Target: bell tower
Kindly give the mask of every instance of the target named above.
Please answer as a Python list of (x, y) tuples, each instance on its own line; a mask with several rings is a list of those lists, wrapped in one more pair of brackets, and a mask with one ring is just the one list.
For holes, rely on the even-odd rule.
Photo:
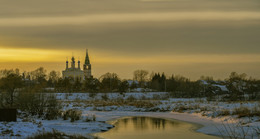
[(91, 78), (92, 77), (91, 72), (91, 66), (88, 54), (88, 49), (86, 49), (86, 53), (85, 62), (83, 66), (83, 67), (85, 78)]

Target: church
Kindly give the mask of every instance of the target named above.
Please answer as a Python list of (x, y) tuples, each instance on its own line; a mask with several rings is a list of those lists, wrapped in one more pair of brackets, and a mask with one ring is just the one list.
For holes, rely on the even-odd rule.
[(78, 67), (76, 67), (76, 62), (74, 56), (72, 56), (71, 61), (71, 66), (69, 69), (69, 63), (67, 59), (66, 63), (66, 68), (63, 72), (62, 70), (63, 78), (70, 78), (74, 79), (74, 80), (78, 78), (81, 81), (85, 80), (86, 78), (90, 78), (92, 77), (91, 72), (91, 66), (88, 53), (88, 50), (86, 50), (86, 53), (85, 62), (83, 66), (83, 70), (81, 70), (80, 65), (80, 60), (78, 60)]

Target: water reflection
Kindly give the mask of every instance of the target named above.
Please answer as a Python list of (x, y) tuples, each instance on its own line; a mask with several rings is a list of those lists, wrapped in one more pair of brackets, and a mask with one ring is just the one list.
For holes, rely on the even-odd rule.
[(97, 134), (99, 137), (109, 139), (141, 139), (156, 139), (161, 138), (165, 139), (180, 138), (186, 138), (191, 137), (195, 139), (214, 139), (218, 137), (216, 137), (207, 135), (199, 133), (193, 131), (193, 129), (197, 128), (197, 126), (192, 124), (179, 121), (175, 120), (169, 120), (160, 118), (144, 117), (126, 117), (128, 118), (118, 119), (115, 124), (115, 128), (112, 129), (106, 132)]
[[(133, 123), (132, 126), (136, 129), (134, 130), (150, 130), (149, 128), (161, 130), (164, 130), (166, 125), (166, 124), (170, 124), (172, 126), (177, 126), (178, 124), (178, 122), (172, 122), (174, 121), (168, 122), (167, 123), (165, 119), (158, 118), (144, 117), (134, 117), (130, 118), (123, 119), (124, 121), (125, 126), (124, 124), (125, 128), (126, 127), (128, 122)], [(120, 121), (118, 121), (118, 126), (121, 126)], [(130, 126), (131, 126), (131, 125), (127, 125)]]

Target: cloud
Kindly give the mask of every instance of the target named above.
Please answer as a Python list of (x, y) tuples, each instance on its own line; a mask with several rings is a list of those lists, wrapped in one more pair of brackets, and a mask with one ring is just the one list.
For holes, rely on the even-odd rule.
[(160, 13), (159, 11), (155, 13), (126, 13), (120, 14), (122, 13), (112, 14), (95, 14), (91, 15), (69, 16), (47, 17), (39, 17), (7, 18), (0, 18), (0, 26), (38, 26), (61, 25), (71, 25), (92, 24), (99, 24), (120, 23), (143, 22), (156, 22), (179, 21), (216, 21), (222, 20), (227, 21), (256, 20), (260, 20), (260, 12), (167, 12), (169, 13), (164, 12)]
[[(214, 75), (221, 77), (228, 74), (232, 71), (244, 72), (248, 72), (259, 77), (259, 70), (260, 38), (260, 19), (259, 0), (195, 0), (93, 0), (46, 0), (42, 1), (28, 0), (14, 0), (10, 1), (2, 1), (0, 5), (0, 50), (1, 54), (0, 59), (2, 64), (1, 68), (6, 67), (24, 66), (25, 61), (34, 63), (26, 67), (47, 66), (46, 68), (63, 70), (64, 66), (65, 57), (71, 55), (71, 52), (75, 52), (78, 57), (84, 58), (84, 50), (89, 47), (94, 68), (94, 73), (98, 76), (102, 73), (109, 71), (118, 73), (124, 76), (131, 77), (134, 69), (149, 69), (155, 71), (167, 72), (167, 74), (177, 73), (193, 77), (198, 77), (203, 74)], [(7, 66), (4, 62), (10, 62)]]
[(81, 50), (86, 48), (109, 52), (118, 55), (146, 56), (160, 54), (170, 55), (175, 54), (245, 54), (256, 54), (260, 53), (259, 44), (260, 29), (259, 22), (243, 21), (244, 22), (218, 21), (198, 22), (163, 22), (149, 23), (145, 22), (137, 23), (122, 23), (98, 25), (76, 25), (78, 26), (69, 25), (30, 27), (0, 27), (0, 46), (4, 47), (23, 48), (64, 49), (69, 49)]

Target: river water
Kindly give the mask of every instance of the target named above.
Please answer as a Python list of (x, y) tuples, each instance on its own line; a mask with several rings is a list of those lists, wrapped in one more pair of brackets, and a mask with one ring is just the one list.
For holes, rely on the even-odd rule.
[(108, 131), (96, 134), (97, 137), (108, 139), (219, 139), (219, 137), (207, 135), (200, 133), (194, 131), (200, 126), (193, 124), (175, 120), (158, 118), (146, 117), (125, 117), (125, 118), (114, 120), (116, 121), (110, 121), (110, 124), (112, 124), (116, 127)]

